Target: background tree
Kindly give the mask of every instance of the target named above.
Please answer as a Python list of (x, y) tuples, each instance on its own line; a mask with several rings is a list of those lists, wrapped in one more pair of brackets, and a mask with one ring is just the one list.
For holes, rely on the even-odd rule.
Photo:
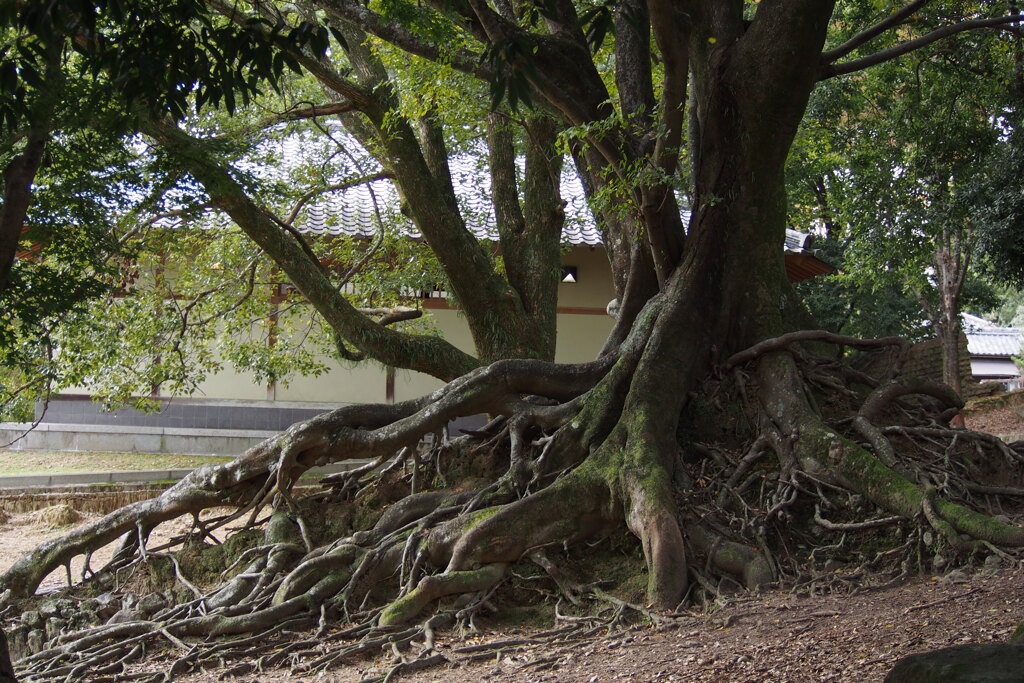
[[(804, 215), (823, 226), (831, 238), (843, 241), (843, 274), (835, 278), (870, 294), (873, 309), (890, 300), (909, 317), (904, 333), (921, 337), (925, 321), (942, 342), (944, 381), (960, 393), (959, 351), (960, 313), (966, 303), (984, 311), (993, 307), (996, 295), (971, 265), (977, 249), (979, 223), (986, 210), (977, 192), (1005, 144), (1004, 117), (1016, 99), (1004, 76), (1012, 67), (1003, 37), (975, 33), (958, 42), (931, 45), (910, 57), (817, 90), (800, 149), (802, 160), (789, 171), (801, 177), (794, 182), (806, 202)], [(918, 299), (917, 313), (913, 310), (900, 290)], [(856, 296), (849, 304), (850, 313), (857, 309)]]

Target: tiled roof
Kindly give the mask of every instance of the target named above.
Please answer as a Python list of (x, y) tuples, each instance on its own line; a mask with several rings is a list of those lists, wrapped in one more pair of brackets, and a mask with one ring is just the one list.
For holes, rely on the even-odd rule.
[[(397, 211), (398, 195), (390, 181), (381, 180), (327, 194), (306, 206), (296, 222), (301, 231), (311, 233), (370, 237), (377, 233), (374, 205), (375, 199), (382, 214), (399, 223), (403, 234), (416, 238), (419, 234), (412, 222)], [(469, 173), (469, 163), (453, 164), (456, 191), (467, 226), (479, 240), (497, 241), (498, 237), (490, 194), (490, 179), (486, 172)], [(581, 182), (572, 168), (563, 169), (560, 187), (562, 198), (566, 203), (562, 239), (565, 244), (597, 246), (603, 242), (587, 203)], [(790, 254), (812, 254), (813, 235), (786, 228), (785, 251)], [(686, 210), (683, 221), (688, 222), (690, 213)]]
[[(359, 236), (371, 236), (377, 233), (374, 205), (375, 198), (383, 216), (397, 221), (403, 234), (413, 237), (420, 237), (412, 222), (398, 211), (398, 194), (390, 181), (381, 180), (324, 195), (306, 206), (296, 221), (296, 228), (308, 233)], [(455, 158), (452, 162), (453, 179), (461, 209), (468, 228), (480, 240), (497, 241), (498, 237), (490, 194), (490, 179), (485, 169), (475, 170), (475, 160), (461, 161)], [(574, 245), (598, 245), (603, 241), (586, 203), (582, 186), (574, 171), (565, 169), (561, 179), (561, 193), (566, 205), (562, 241)]]
[(997, 327), (994, 323), (969, 314), (963, 314), (964, 330), (968, 343), (968, 351), (972, 356), (1005, 357), (1017, 356), (1021, 354), (1022, 344), (1022, 335), (1020, 329), (1005, 327)]
[(1018, 356), (1021, 352), (1021, 331), (1010, 328), (993, 328), (966, 332), (969, 353), (973, 355), (986, 356)]
[[(304, 205), (294, 221), (295, 228), (306, 233), (372, 237), (378, 233), (377, 211), (385, 223), (397, 226), (400, 233), (412, 238), (419, 238), (420, 234), (411, 220), (401, 212), (398, 191), (390, 180), (380, 179), (319, 195)], [(320, 177), (327, 176), (326, 183), (344, 185), (346, 178), (366, 176), (380, 170), (369, 157), (337, 154), (336, 148), (358, 149), (359, 145), (342, 130), (333, 130), (332, 153), (316, 147), (318, 141), (296, 135), (262, 149), (262, 159), (241, 164), (244, 170), (285, 183), (295, 182), (289, 177), (295, 173), (304, 175), (303, 167), (316, 166)], [(489, 169), (479, 160), (486, 155), (464, 155), (449, 158), (453, 184), (467, 228), (480, 240), (497, 241), (498, 237), (493, 210)], [(560, 192), (565, 205), (565, 220), (562, 231), (563, 244), (597, 246), (603, 241), (587, 202), (582, 183), (572, 164), (564, 164), (560, 181)], [(833, 267), (813, 257), (813, 235), (787, 228), (784, 248), (787, 255), (802, 254), (808, 262), (817, 261), (811, 271), (797, 279), (834, 271)], [(168, 228), (180, 224), (180, 219), (163, 219), (157, 223)], [(683, 225), (689, 224), (690, 211), (683, 209)], [(323, 172), (337, 167), (338, 173)]]

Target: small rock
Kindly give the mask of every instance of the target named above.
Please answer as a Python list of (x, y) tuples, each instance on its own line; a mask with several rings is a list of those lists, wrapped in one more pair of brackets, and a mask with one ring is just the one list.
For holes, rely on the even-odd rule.
[(942, 554), (938, 553), (933, 557), (932, 566), (935, 571), (940, 571), (948, 565), (948, 561)]
[(1024, 645), (1012, 643), (989, 643), (964, 645), (908, 656), (898, 661), (885, 679), (885, 683), (919, 683), (923, 681), (941, 681), (945, 683), (1020, 683), (1024, 669)]
[(123, 623), (135, 621), (140, 621), (144, 620), (144, 616), (140, 611), (132, 609), (122, 609), (109, 618), (106, 623), (111, 624)]
[(83, 609), (71, 617), (70, 621), (74, 629), (84, 628), (93, 625), (100, 623), (102, 621), (98, 616), (96, 612), (88, 609)]
[(41, 615), (38, 611), (30, 610), (31, 611), (26, 611), (21, 614), (21, 621), (28, 626), (32, 628), (37, 628), (43, 625), (43, 619)]
[(148, 616), (153, 614), (167, 606), (167, 601), (165, 597), (159, 593), (152, 593), (141, 598), (135, 608)]
[(984, 568), (991, 570), (995, 570), (1001, 567), (1002, 563), (1002, 559), (998, 555), (990, 554), (985, 558), (984, 563)]
[(31, 654), (27, 649), (27, 645), (26, 641), (29, 630), (28, 626), (24, 624), (18, 624), (8, 629), (6, 633), (11, 660), (16, 661)]
[(46, 620), (45, 632), (47, 640), (52, 640), (62, 633), (67, 622), (63, 619), (56, 617), (51, 617)]
[(962, 570), (953, 570), (941, 578), (940, 581), (944, 583), (965, 583), (969, 582), (969, 578)]
[(104, 620), (108, 619), (121, 609), (120, 599), (112, 593), (103, 593), (95, 598), (90, 607), (94, 611), (100, 619)]
[(34, 629), (28, 633), (26, 640), (26, 645), (29, 652), (34, 653), (38, 652), (42, 650), (45, 639), (43, 631), (39, 629)]
[(40, 604), (38, 610), (42, 617), (47, 618), (61, 615), (60, 614), (60, 608), (57, 600), (47, 600)]

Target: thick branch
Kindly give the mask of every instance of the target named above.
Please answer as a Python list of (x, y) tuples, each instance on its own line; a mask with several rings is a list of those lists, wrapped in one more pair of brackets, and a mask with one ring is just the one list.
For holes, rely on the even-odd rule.
[(48, 135), (41, 130), (33, 130), (28, 135), (25, 149), (9, 163), (4, 172), (4, 194), (2, 207), (0, 207), (0, 293), (6, 290), (10, 272), (13, 266), (21, 234), (32, 198), (32, 185), (41, 162)]
[(783, 349), (794, 343), (813, 341), (817, 341), (860, 348), (875, 348), (889, 346), (905, 346), (908, 342), (904, 339), (897, 337), (889, 337), (874, 339), (864, 339), (842, 335), (822, 330), (802, 330), (767, 339), (733, 355), (725, 362), (725, 368), (731, 368), (750, 361), (770, 352)]
[(158, 140), (188, 172), (203, 184), (213, 204), (225, 212), (269, 255), (273, 258), (333, 329), (364, 353), (388, 365), (416, 370), (447, 380), (457, 377), (477, 365), (477, 361), (440, 338), (408, 335), (384, 328), (357, 311), (333, 285), (322, 270), (294, 240), (288, 238), (273, 220), (250, 199), (231, 174), (210, 157), (202, 142), (193, 138), (171, 124), (145, 123), (146, 132)]
[(916, 39), (905, 42), (862, 58), (835, 65), (824, 65), (819, 80), (852, 73), (889, 61), (919, 49), (935, 42), (967, 31), (1004, 26), (1024, 20), (1024, 15), (1017, 15), (969, 20), (942, 27)]
[(886, 31), (899, 25), (932, 0), (916, 0), (874, 25), (857, 34), (839, 46), (822, 54), (822, 62), (830, 64), (847, 55)]
[(67, 563), (70, 559), (100, 547), (141, 525), (150, 528), (165, 520), (214, 506), (231, 505), (247, 508), (260, 502), (273, 482), (294, 482), (307, 468), (331, 462), (379, 457), (416, 444), (423, 434), (436, 432), (457, 416), (482, 413), (509, 414), (523, 407), (521, 395), (538, 395), (558, 401), (570, 401), (593, 387), (608, 371), (616, 359), (612, 357), (580, 365), (558, 365), (541, 361), (509, 360), (476, 369), (427, 396), (402, 403), (349, 405), (292, 426), (286, 433), (267, 439), (231, 462), (197, 469), (157, 498), (126, 506), (62, 537), (41, 545), (0, 576), (0, 585), (21, 596), (31, 594), (50, 571)]
[(388, 21), (362, 4), (351, 0), (320, 0), (317, 4), (325, 10), (328, 15), (375, 36), (407, 52), (436, 62), (448, 64), (458, 70), (475, 76), (483, 80), (493, 79), (493, 71), (476, 56), (463, 50), (451, 54), (448, 50), (443, 53), (438, 46), (422, 39), (397, 22)]

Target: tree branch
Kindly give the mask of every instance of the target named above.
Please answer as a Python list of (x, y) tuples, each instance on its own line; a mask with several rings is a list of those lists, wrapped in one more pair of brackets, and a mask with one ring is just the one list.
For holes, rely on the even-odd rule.
[(229, 172), (209, 156), (203, 143), (167, 122), (142, 121), (143, 131), (157, 140), (194, 177), (204, 186), (214, 205), (228, 214), (243, 231), (273, 259), (337, 334), (350, 341), (362, 352), (388, 365), (419, 371), (448, 381), (479, 365), (477, 360), (440, 338), (405, 334), (385, 328), (360, 313), (337, 289), (319, 266), (298, 243), (284, 235), (278, 224), (262, 209), (253, 202)]
[(258, 124), (258, 128), (266, 128), (282, 122), (302, 120), (345, 113), (355, 110), (354, 104), (348, 102), (333, 103), (317, 105), (313, 104), (303, 108), (292, 108), (265, 118)]
[(803, 330), (795, 332), (787, 333), (774, 338), (766, 339), (728, 358), (724, 365), (725, 368), (732, 368), (755, 359), (764, 354), (784, 349), (791, 344), (808, 341), (815, 341), (838, 345), (851, 346), (855, 348), (875, 348), (889, 346), (905, 346), (909, 344), (905, 339), (898, 337), (888, 337), (873, 339), (865, 339), (837, 334), (822, 330)]
[(822, 54), (822, 59), (824, 63), (830, 64), (852, 52), (862, 45), (872, 40), (884, 32), (902, 23), (915, 12), (933, 0), (916, 0), (874, 25), (857, 34), (839, 46)]
[(367, 175), (348, 181), (309, 191), (298, 200), (289, 215), (284, 222), (290, 226), (293, 225), (302, 209), (309, 201), (318, 196), (331, 192), (346, 190), (360, 185), (367, 184), (380, 180), (393, 179), (393, 174), (386, 172), (382, 172), (374, 174)]
[(822, 70), (819, 80), (852, 73), (889, 61), (914, 51), (937, 41), (963, 32), (985, 28), (994, 28), (1018, 22), (1024, 21), (1024, 15), (1017, 15), (969, 20), (942, 27), (916, 39), (905, 42), (862, 58), (836, 65), (826, 64)]
[(49, 133), (35, 128), (29, 134), (25, 149), (8, 164), (3, 173), (4, 187), (3, 205), (0, 209), (0, 294), (7, 289), (9, 275), (15, 260), (18, 245), (32, 199), (32, 186), (41, 162)]
[(453, 54), (443, 54), (437, 45), (425, 41), (398, 23), (389, 21), (360, 3), (352, 0), (328, 0), (317, 3), (330, 17), (351, 25), (407, 52), (435, 62), (447, 64), (457, 70), (474, 76), (483, 80), (490, 80), (494, 75), (493, 71), (476, 56), (464, 50), (457, 51)]
[[(297, 52), (287, 46), (278, 46), (294, 57), (319, 80), (348, 101), (347, 105), (362, 112), (377, 104), (373, 96), (359, 88), (350, 81), (308, 54), (301, 52)], [(233, 22), (250, 30), (255, 30), (252, 26), (246, 23), (248, 16), (238, 11), (237, 5), (228, 5), (220, 0), (206, 0), (209, 6)], [(271, 42), (271, 37), (266, 33), (267, 40)]]

